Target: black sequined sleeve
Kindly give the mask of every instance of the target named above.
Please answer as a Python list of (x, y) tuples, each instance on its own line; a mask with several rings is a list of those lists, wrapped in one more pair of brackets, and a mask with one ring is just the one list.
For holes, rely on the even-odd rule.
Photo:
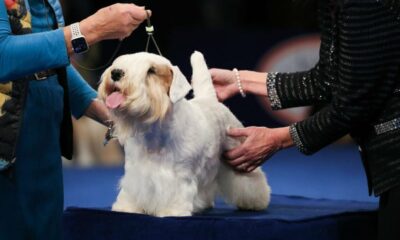
[[(290, 133), (297, 147), (305, 154), (311, 154), (342, 137), (356, 127), (365, 126), (377, 115), (387, 99), (392, 95), (398, 81), (400, 50), (400, 25), (391, 7), (386, 5), (380, 1), (347, 1), (339, 13), (338, 20), (338, 81), (336, 90), (332, 95), (332, 99), (328, 105), (311, 117), (290, 127)], [(288, 98), (284, 93), (280, 98), (285, 99)]]
[(268, 73), (267, 78), (267, 84), (268, 98), (271, 104), (271, 108), (274, 110), (300, 106), (306, 106), (329, 101), (330, 93), (324, 83), (320, 79), (320, 75), (321, 67), (319, 62), (315, 67), (310, 70), (306, 71), (290, 73)]

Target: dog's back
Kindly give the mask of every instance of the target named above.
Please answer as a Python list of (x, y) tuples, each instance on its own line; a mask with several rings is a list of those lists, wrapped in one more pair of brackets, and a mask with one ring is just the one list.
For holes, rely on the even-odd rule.
[[(192, 78), (192, 85), (194, 93), (194, 99), (191, 100), (193, 104), (200, 106), (208, 121), (216, 127), (220, 133), (221, 145), (221, 151), (229, 150), (240, 144), (240, 140), (231, 138), (226, 135), (226, 131), (227, 127), (243, 127), (242, 123), (239, 121), (227, 107), (218, 101), (209, 70), (202, 54), (198, 52), (194, 52), (191, 57), (191, 62), (193, 71)], [(219, 192), (228, 203), (243, 209), (260, 210), (267, 208), (270, 200), (270, 188), (263, 172), (260, 167), (249, 173), (239, 173), (235, 172), (226, 165), (221, 162), (216, 178)], [(210, 191), (205, 188), (205, 192)], [(199, 191), (203, 191), (200, 187)]]

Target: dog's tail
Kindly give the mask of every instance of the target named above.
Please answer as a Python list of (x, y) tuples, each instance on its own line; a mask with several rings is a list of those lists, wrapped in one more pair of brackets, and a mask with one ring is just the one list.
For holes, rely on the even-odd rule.
[(225, 164), (221, 164), (217, 178), (219, 191), (222, 196), (227, 203), (237, 206), (239, 209), (250, 210), (263, 210), (267, 208), (270, 202), (270, 196), (271, 190), (268, 184), (267, 179), (264, 173), (260, 167), (249, 173), (240, 173), (236, 172)]
[(215, 99), (217, 101), (218, 101), (216, 93), (212, 83), (212, 79), (209, 70), (202, 53), (196, 51), (191, 55), (192, 75), (192, 80), (191, 80), (195, 98), (196, 97), (203, 97)]

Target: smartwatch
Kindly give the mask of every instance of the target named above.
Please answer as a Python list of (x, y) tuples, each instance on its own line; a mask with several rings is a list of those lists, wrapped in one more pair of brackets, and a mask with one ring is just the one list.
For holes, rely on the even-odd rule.
[(79, 23), (78, 21), (77, 23), (70, 24), (71, 34), (71, 41), (72, 47), (74, 52), (80, 54), (88, 51), (89, 49), (89, 47), (84, 36), (82, 34), (80, 30)]

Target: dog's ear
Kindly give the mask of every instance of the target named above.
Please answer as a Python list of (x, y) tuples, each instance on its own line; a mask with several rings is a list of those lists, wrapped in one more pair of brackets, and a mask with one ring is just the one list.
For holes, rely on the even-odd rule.
[(183, 74), (178, 67), (174, 66), (173, 67), (173, 78), (171, 86), (169, 92), (169, 96), (172, 102), (172, 103), (176, 103), (178, 101), (182, 99), (189, 93), (192, 88), (187, 79)]
[(166, 92), (169, 93), (169, 91), (171, 87), (173, 79), (173, 73), (171, 67), (167, 65), (154, 65), (150, 67), (147, 72), (148, 77), (150, 80), (153, 76), (157, 76), (157, 82), (161, 81), (161, 83), (164, 87)]

